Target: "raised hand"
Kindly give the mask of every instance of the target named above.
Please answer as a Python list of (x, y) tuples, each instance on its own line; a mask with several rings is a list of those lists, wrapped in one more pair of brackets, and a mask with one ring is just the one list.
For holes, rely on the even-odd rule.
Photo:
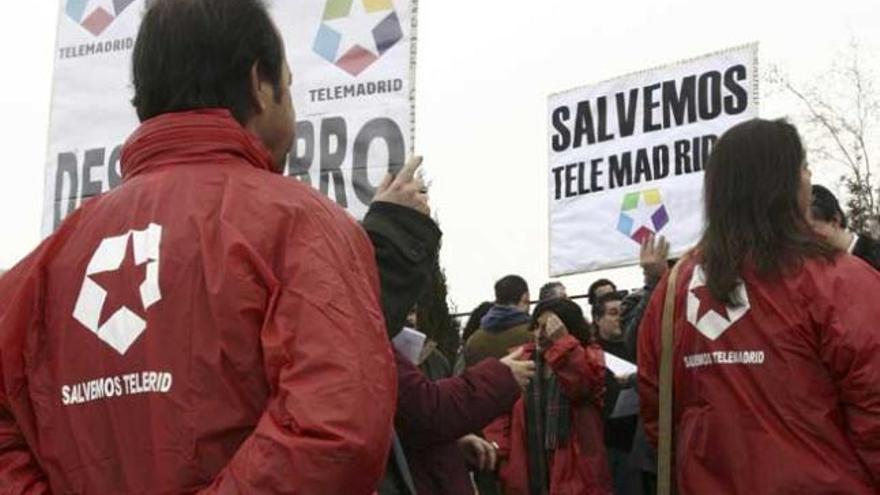
[(382, 201), (396, 204), (416, 210), (426, 215), (430, 215), (427, 191), (421, 177), (416, 176), (416, 172), (421, 165), (423, 160), (421, 156), (411, 157), (397, 175), (387, 174), (378, 188), (372, 201)]

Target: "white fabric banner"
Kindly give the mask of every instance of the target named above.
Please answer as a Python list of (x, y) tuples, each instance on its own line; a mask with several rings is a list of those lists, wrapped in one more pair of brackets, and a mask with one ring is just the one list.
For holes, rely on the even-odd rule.
[(758, 44), (745, 46), (571, 90), (550, 96), (548, 112), (549, 136), (549, 209), (550, 275), (559, 276), (637, 263), (641, 239), (652, 234), (664, 235), (671, 243), (673, 254), (677, 255), (697, 244), (703, 228), (702, 193), (703, 168), (715, 141), (725, 130), (738, 123), (758, 116)]
[[(400, 168), (413, 147), (416, 0), (276, 0), (270, 3), (271, 13), (286, 44), (288, 61), (292, 69), (294, 103), (298, 119), (295, 151), (291, 153), (285, 173), (316, 187), (360, 219), (385, 173)], [(48, 235), (84, 200), (120, 184), (119, 162), (122, 143), (139, 124), (130, 102), (133, 95), (130, 76), (131, 55), (146, 0), (61, 0), (44, 197), (43, 234)]]

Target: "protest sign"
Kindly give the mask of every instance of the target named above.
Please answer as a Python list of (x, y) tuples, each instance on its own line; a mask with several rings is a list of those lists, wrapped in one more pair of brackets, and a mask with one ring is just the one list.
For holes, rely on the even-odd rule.
[[(385, 173), (401, 168), (413, 145), (413, 109), (415, 50), (416, 0), (304, 0), (295, 2), (272, 2), (269, 9), (286, 44), (288, 62), (293, 74), (292, 92), (298, 120), (296, 144), (283, 173), (317, 188), (360, 219)], [(120, 161), (123, 142), (139, 124), (130, 101), (133, 95), (130, 75), (131, 55), (146, 0), (61, 0), (44, 197), (43, 235), (51, 233), (68, 214), (88, 199), (121, 183)]]
[(637, 261), (640, 242), (650, 234), (663, 235), (670, 241), (674, 255), (696, 245), (703, 228), (702, 193), (703, 170), (714, 143), (725, 130), (738, 123), (758, 116), (757, 43), (678, 63), (555, 94), (550, 97), (547, 117), (549, 126), (549, 163), (548, 172), (550, 228), (550, 274), (556, 276), (627, 265)]

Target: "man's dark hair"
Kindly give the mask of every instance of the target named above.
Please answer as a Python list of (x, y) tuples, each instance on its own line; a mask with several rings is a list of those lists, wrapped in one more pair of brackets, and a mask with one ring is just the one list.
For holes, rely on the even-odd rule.
[(523, 295), (529, 291), (526, 281), (522, 277), (515, 275), (508, 275), (497, 281), (494, 287), (495, 293), (495, 303), (499, 305), (514, 305), (518, 304)]
[(583, 344), (588, 344), (591, 340), (591, 334), (590, 327), (584, 316), (583, 311), (578, 304), (568, 299), (558, 298), (539, 302), (533, 311), (531, 322), (531, 329), (537, 328), (537, 319), (545, 312), (550, 311), (557, 315), (570, 333), (578, 339)]
[(752, 265), (759, 277), (777, 275), (802, 263), (805, 257), (833, 257), (833, 248), (819, 241), (808, 224), (799, 201), (801, 189), (801, 169), (805, 164), (805, 152), (796, 128), (783, 120), (754, 119), (736, 125), (723, 134), (716, 144), (705, 167), (704, 186), (704, 203), (707, 225), (700, 243), (700, 254), (709, 290), (716, 299), (729, 305), (739, 305), (735, 292), (744, 264)]
[(607, 303), (613, 301), (622, 301), (624, 296), (623, 292), (617, 291), (607, 293), (597, 297), (596, 302), (591, 308), (591, 313), (594, 323), (605, 315)]
[(542, 301), (562, 297), (558, 294), (564, 290), (564, 286), (561, 282), (556, 281), (552, 282), (545, 283), (540, 289), (539, 294), (539, 300)]
[(611, 281), (607, 279), (602, 278), (597, 280), (590, 285), (588, 289), (588, 301), (590, 305), (595, 305), (597, 301), (596, 290), (601, 287), (609, 285), (612, 287), (612, 291), (614, 292), (618, 291), (616, 285)]
[(462, 331), (462, 342), (466, 342), (474, 332), (480, 328), (482, 319), (486, 314), (493, 307), (493, 303), (487, 301), (482, 303), (473, 309)]
[(825, 187), (820, 185), (812, 185), (812, 194), (811, 211), (814, 218), (818, 220), (839, 224), (844, 230), (847, 226), (847, 219), (837, 199), (833, 193)]
[(260, 77), (274, 85), (277, 100), (281, 98), (282, 70), (284, 57), (283, 44), (262, 0), (152, 0), (140, 26), (132, 57), (132, 75), (135, 94), (132, 102), (141, 121), (166, 113), (205, 108), (226, 108), (242, 125), (254, 111), (250, 77), (252, 67), (256, 62)]

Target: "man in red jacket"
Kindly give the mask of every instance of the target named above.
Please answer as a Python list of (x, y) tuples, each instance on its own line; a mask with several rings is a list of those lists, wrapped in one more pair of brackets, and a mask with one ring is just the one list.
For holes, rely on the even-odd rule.
[[(673, 365), (673, 423), (674, 471), (679, 494), (877, 494), (880, 490), (880, 306), (876, 302), (880, 276), (866, 264), (819, 241), (805, 219), (810, 203), (810, 174), (796, 129), (783, 121), (753, 120), (733, 127), (718, 140), (706, 168), (704, 193), (707, 227), (698, 249), (682, 260), (675, 289)], [(667, 290), (668, 273), (655, 291), (639, 332), (639, 388), (646, 433), (656, 443), (658, 436), (658, 376), (663, 305)]]
[(380, 306), (374, 250), (362, 228), (344, 211), (307, 186), (277, 174), (293, 139), (293, 111), (288, 87), (291, 81), (280, 38), (260, 0), (155, 0), (145, 15), (133, 55), (134, 101), (142, 125), (128, 140), (122, 154), (123, 185), (85, 204), (0, 282), (0, 493), (223, 493), (370, 494), (374, 489), (386, 464), (395, 407), (396, 373)]

